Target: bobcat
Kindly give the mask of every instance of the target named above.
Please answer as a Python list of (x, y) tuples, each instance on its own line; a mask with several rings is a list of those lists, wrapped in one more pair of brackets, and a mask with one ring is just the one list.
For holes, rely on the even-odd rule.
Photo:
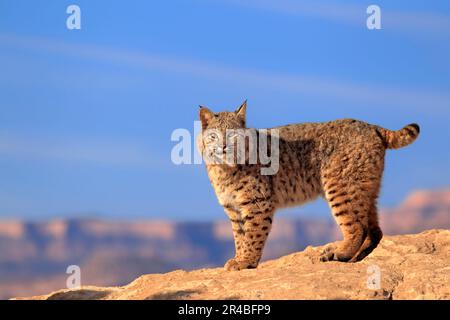
[[(329, 245), (321, 254), (320, 261), (331, 261), (354, 262), (359, 261), (372, 252), (382, 238), (377, 216), (377, 202), (384, 165), (385, 150), (401, 148), (411, 143), (418, 137), (420, 130), (418, 124), (411, 124), (398, 131), (392, 131), (354, 119), (344, 119), (321, 123), (294, 124), (272, 128), (278, 130), (279, 166), (277, 173), (270, 175), (264, 175), (260, 173), (261, 163), (252, 164), (206, 163), (207, 172), (219, 202), (223, 207), (232, 224), (236, 252), (235, 257), (227, 261), (224, 267), (228, 270), (239, 270), (249, 268), (256, 268), (261, 258), (264, 246), (271, 229), (275, 211), (280, 208), (302, 204), (320, 196), (325, 198), (343, 235), (343, 240), (336, 246)], [(212, 146), (215, 151), (220, 150), (219, 155), (225, 155), (229, 150), (227, 146), (229, 139), (218, 142), (217, 137), (208, 133), (213, 129), (225, 136), (228, 131), (235, 129), (246, 129), (246, 101), (236, 111), (215, 113), (205, 107), (200, 107), (199, 115), (202, 126), (202, 131), (197, 140), (197, 147), (205, 158), (207, 149)], [(259, 137), (262, 129), (254, 129)]]

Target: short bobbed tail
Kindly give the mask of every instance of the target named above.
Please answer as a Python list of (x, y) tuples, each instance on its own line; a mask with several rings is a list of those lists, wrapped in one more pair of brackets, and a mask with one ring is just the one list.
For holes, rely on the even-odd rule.
[(418, 137), (420, 132), (420, 128), (418, 124), (414, 123), (408, 125), (401, 129), (396, 131), (385, 129), (381, 127), (377, 127), (377, 131), (379, 135), (385, 144), (386, 149), (398, 149), (406, 146), (414, 142)]

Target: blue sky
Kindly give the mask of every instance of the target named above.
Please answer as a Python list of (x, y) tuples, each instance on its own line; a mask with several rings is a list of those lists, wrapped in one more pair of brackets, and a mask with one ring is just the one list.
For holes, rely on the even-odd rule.
[[(255, 0), (113, 1), (42, 1), (0, 0), (0, 217), (38, 219), (57, 217), (92, 216), (119, 218), (161, 218), (198, 220), (223, 218), (224, 214), (216, 200), (202, 165), (175, 166), (170, 160), (170, 152), (175, 143), (169, 139), (175, 128), (193, 129), (200, 103), (218, 111), (237, 107), (244, 99), (248, 99), (248, 122), (250, 126), (262, 128), (297, 122), (324, 121), (347, 117), (357, 118), (395, 130), (410, 122), (418, 122), (423, 129), (419, 140), (408, 148), (388, 152), (380, 206), (395, 206), (414, 189), (449, 187), (450, 175), (450, 3), (446, 1), (330, 1)], [(382, 9), (382, 30), (367, 30), (365, 8), (374, 2)], [(71, 3), (81, 7), (81, 30), (68, 30), (66, 9)], [(290, 211), (296, 214), (327, 214), (327, 206), (320, 202)]]

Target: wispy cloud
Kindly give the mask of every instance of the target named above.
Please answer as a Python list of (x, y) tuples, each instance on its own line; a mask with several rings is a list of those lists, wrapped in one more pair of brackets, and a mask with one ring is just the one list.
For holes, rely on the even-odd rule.
[(377, 103), (387, 106), (393, 106), (400, 109), (449, 114), (450, 96), (448, 92), (425, 91), (418, 88), (397, 88), (374, 84), (365, 84), (348, 82), (326, 77), (316, 77), (269, 72), (222, 65), (211, 62), (169, 57), (102, 46), (70, 43), (43, 38), (21, 36), (5, 34), (0, 34), (0, 46), (11, 46), (29, 50), (35, 50), (53, 54), (59, 54), (72, 57), (97, 61), (101, 63), (110, 63), (132, 67), (152, 72), (156, 70), (166, 72), (187, 74), (191, 76), (237, 83), (264, 88), (329, 98), (333, 100), (339, 99), (346, 102), (367, 103)]
[(91, 139), (60, 139), (48, 137), (41, 137), (12, 134), (0, 133), (0, 155), (5, 156), (19, 157), (24, 159), (37, 160), (54, 160), (74, 164), (83, 164), (107, 166), (148, 167), (160, 165), (151, 151), (144, 146), (133, 143), (105, 141)]
[[(305, 0), (232, 0), (224, 1), (220, 0), (222, 3), (275, 13), (286, 15), (295, 16), (312, 17), (345, 24), (358, 26), (365, 29), (367, 16), (366, 11), (367, 5), (361, 4), (349, 4), (342, 1), (338, 2), (333, 2)], [(424, 33), (450, 37), (450, 17), (437, 12), (423, 12), (401, 11), (392, 10), (381, 6), (382, 14), (382, 25), (384, 30), (411, 34)], [(406, 2), (404, 8), (408, 8)]]
[(286, 15), (314, 17), (339, 22), (357, 24), (365, 21), (365, 8), (362, 6), (346, 4), (327, 3), (322, 1), (311, 1), (265, 0), (229, 0), (225, 1), (219, 0), (220, 2), (232, 5), (267, 11)]

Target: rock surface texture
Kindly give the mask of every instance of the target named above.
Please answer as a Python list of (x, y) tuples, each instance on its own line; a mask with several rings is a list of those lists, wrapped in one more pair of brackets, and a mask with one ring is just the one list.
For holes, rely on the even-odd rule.
[(118, 287), (83, 287), (79, 289), (57, 291), (47, 295), (21, 299), (104, 299), (108, 300), (123, 299), (450, 299), (450, 230), (429, 230), (419, 234), (384, 237), (379, 246), (367, 257), (359, 263), (319, 262), (319, 256), (324, 247), (308, 247), (303, 251), (262, 263), (257, 269), (227, 272), (223, 268), (203, 269), (188, 272), (180, 270), (168, 273), (143, 275), (126, 286)]

